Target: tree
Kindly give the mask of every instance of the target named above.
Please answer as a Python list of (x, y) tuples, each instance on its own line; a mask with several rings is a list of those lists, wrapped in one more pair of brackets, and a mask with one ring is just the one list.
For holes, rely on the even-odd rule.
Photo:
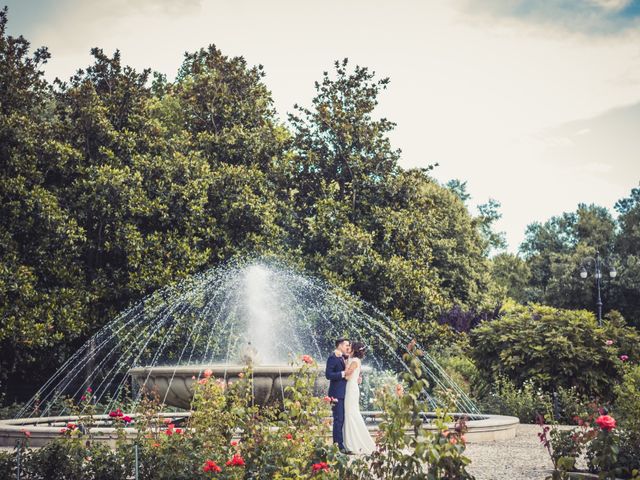
[(313, 205), (322, 193), (321, 186), (336, 182), (340, 201), (348, 201), (350, 206), (349, 219), (355, 223), (377, 203), (377, 194), (380, 187), (398, 172), (397, 162), (401, 151), (392, 149), (387, 135), (396, 125), (385, 118), (374, 119), (373, 112), (378, 103), (377, 96), (390, 83), (388, 78), (375, 80), (375, 74), (364, 67), (356, 66), (352, 73), (348, 68), (348, 59), (341, 62), (335, 61), (335, 79), (331, 79), (328, 72), (324, 72), (322, 81), (315, 84), (317, 93), (312, 102), (312, 108), (295, 107), (298, 113), (288, 115), (294, 134), (294, 149), (297, 154), (296, 169), (292, 171), (292, 181), (296, 184), (307, 215), (313, 215)]
[(181, 107), (180, 121), (192, 136), (193, 144), (212, 165), (221, 162), (235, 165), (256, 166), (265, 173), (280, 159), (289, 137), (283, 126), (278, 124), (271, 94), (263, 82), (264, 73), (262, 65), (249, 67), (243, 57), (226, 57), (214, 44), (193, 53), (187, 53), (174, 84), (169, 86), (168, 91), (178, 99)]
[(616, 202), (615, 209), (619, 214), (618, 218), (619, 232), (616, 239), (615, 252), (615, 258), (617, 262), (618, 274), (616, 278), (611, 281), (610, 302), (617, 309), (636, 326), (640, 327), (640, 228), (640, 188), (634, 188), (628, 197)]
[(214, 45), (187, 55), (174, 83), (162, 74), (123, 66), (119, 50), (110, 55), (98, 48), (92, 49), (93, 62), (67, 80), (46, 84), (41, 67), (49, 56), (45, 48), (30, 54), (27, 40), (6, 35), (6, 8), (0, 17), (0, 380), (30, 377), (35, 385), (94, 332), (120, 312), (154, 290), (238, 256), (277, 255), (350, 290), (406, 326), (425, 325), (453, 309), (480, 311), (501, 301), (489, 274), (483, 226), (489, 226), (497, 210), (488, 207), (482, 219), (472, 218), (460, 197), (428, 176), (431, 167), (405, 171), (398, 166), (399, 150), (392, 149), (388, 134), (395, 124), (374, 114), (379, 95), (389, 83), (363, 67), (350, 68), (346, 60), (336, 63), (335, 76), (325, 73), (309, 109), (300, 108), (290, 117), (291, 131), (277, 120), (270, 92), (264, 84), (262, 67), (250, 67), (242, 57), (226, 57)]
[(310, 109), (297, 107), (298, 114), (289, 116), (294, 132), (294, 151), (291, 157), (290, 180), (295, 206), (301, 250), (311, 271), (317, 271), (334, 283), (343, 286), (397, 318), (436, 319), (455, 304), (468, 305), (487, 300), (491, 292), (483, 241), (478, 232), (478, 224), (471, 218), (462, 201), (453, 193), (435, 182), (427, 173), (429, 169), (405, 171), (398, 167), (399, 150), (393, 150), (387, 135), (395, 124), (385, 119), (374, 119), (379, 94), (388, 86), (389, 79), (378, 80), (368, 69), (356, 66), (352, 72), (345, 61), (335, 63), (335, 79), (325, 72), (321, 82), (316, 83), (317, 94)]
[(29, 56), (30, 44), (22, 37), (13, 37), (6, 34), (7, 12), (6, 6), (0, 14), (0, 381), (16, 374), (24, 374), (30, 362), (55, 363), (69, 351), (66, 347), (86, 331), (85, 320), (87, 301), (82, 289), (82, 251), (86, 234), (60, 199), (60, 188), (65, 183), (61, 177), (65, 164), (73, 157), (67, 145), (57, 140), (54, 134), (57, 129), (55, 119), (51, 114), (51, 90), (43, 78), (41, 68), (50, 56), (45, 48), (38, 48)]
[(472, 197), (467, 191), (467, 183), (465, 180), (464, 182), (458, 179), (452, 179), (446, 183), (446, 187), (458, 196), (462, 202), (465, 202)]
[(531, 280), (531, 272), (529, 266), (525, 260), (514, 254), (503, 252), (498, 254), (491, 259), (491, 275), (498, 285), (504, 289), (507, 296), (519, 303), (527, 303), (530, 299), (529, 285)]
[(506, 246), (506, 241), (504, 232), (495, 232), (493, 229), (494, 224), (503, 216), (499, 211), (500, 203), (493, 199), (489, 199), (487, 203), (478, 206), (479, 215), (476, 220), (480, 231), (486, 242), (488, 251), (495, 250), (503, 250)]
[(594, 286), (591, 282), (582, 281), (579, 276), (582, 260), (588, 256), (594, 256), (597, 249), (603, 257), (610, 257), (614, 249), (616, 227), (615, 222), (608, 210), (600, 206), (580, 204), (576, 212), (566, 213), (552, 218), (543, 224), (535, 223), (528, 226), (525, 239), (520, 249), (531, 271), (530, 290), (534, 301), (546, 303), (563, 308), (589, 308), (595, 303), (596, 293)]

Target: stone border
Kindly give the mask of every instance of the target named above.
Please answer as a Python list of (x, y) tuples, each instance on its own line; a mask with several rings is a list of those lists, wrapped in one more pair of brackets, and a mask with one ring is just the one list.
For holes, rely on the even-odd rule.
[[(65, 427), (67, 423), (77, 421), (78, 416), (55, 416), (4, 420), (0, 420), (0, 447), (14, 447), (17, 442), (25, 439), (25, 430), (30, 433), (29, 446), (40, 447), (60, 436), (60, 429)], [(464, 435), (469, 443), (485, 442), (515, 438), (519, 419), (514, 417), (495, 415), (479, 415), (480, 419), (472, 419), (467, 422), (468, 432)], [(93, 415), (97, 425), (91, 429), (91, 434), (94, 440), (113, 446), (117, 438), (116, 428), (105, 425), (111, 425), (111, 418), (107, 415)], [(382, 413), (378, 411), (363, 411), (363, 415), (369, 424), (369, 430), (373, 436), (377, 430), (378, 419)], [(160, 418), (185, 418), (190, 416), (191, 412), (159, 413)], [(124, 431), (128, 439), (134, 439), (137, 434), (137, 429), (125, 426)], [(435, 430), (435, 426), (427, 422), (426, 429)], [(465, 415), (453, 413), (453, 417)], [(136, 414), (130, 416), (135, 419)]]
[[(60, 430), (65, 427), (68, 423), (77, 421), (78, 416), (54, 416), (52, 417), (41, 417), (0, 420), (0, 447), (15, 447), (18, 442), (27, 439), (30, 447), (42, 447), (61, 435)], [(94, 440), (115, 447), (117, 436), (117, 429), (113, 427), (100, 425), (112, 425), (112, 419), (107, 415), (94, 415), (93, 418), (96, 422), (96, 427), (91, 428), (91, 435)], [(190, 412), (177, 412), (175, 413), (161, 413), (157, 415), (162, 418), (185, 418), (190, 416)], [(137, 435), (137, 429), (130, 427), (123, 427), (127, 439), (134, 440)], [(136, 418), (138, 414), (131, 414), (131, 418)], [(29, 438), (25, 436), (25, 431), (29, 432)]]

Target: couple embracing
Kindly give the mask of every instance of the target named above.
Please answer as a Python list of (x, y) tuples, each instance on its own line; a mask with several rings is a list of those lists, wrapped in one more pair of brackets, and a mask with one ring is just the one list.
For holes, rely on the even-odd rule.
[(330, 382), (328, 396), (336, 399), (333, 403), (332, 409), (333, 421), (333, 442), (337, 444), (342, 453), (370, 454), (374, 451), (375, 445), (370, 435), (360, 412), (359, 403), (360, 393), (359, 384), (361, 372), (361, 364), (365, 354), (365, 344), (358, 342), (351, 343), (348, 339), (342, 338), (335, 341), (336, 349), (327, 360), (325, 376)]

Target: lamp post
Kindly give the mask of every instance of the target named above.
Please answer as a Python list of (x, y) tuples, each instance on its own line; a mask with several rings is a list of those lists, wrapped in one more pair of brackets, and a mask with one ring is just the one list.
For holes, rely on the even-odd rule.
[(601, 326), (602, 322), (602, 311), (601, 288), (602, 269), (605, 267), (609, 270), (609, 276), (614, 279), (618, 273), (614, 267), (600, 257), (599, 253), (596, 249), (595, 259), (594, 257), (585, 257), (582, 262), (580, 275), (582, 279), (586, 279), (588, 275), (587, 267), (593, 266), (596, 283), (597, 293), (597, 313), (598, 325)]

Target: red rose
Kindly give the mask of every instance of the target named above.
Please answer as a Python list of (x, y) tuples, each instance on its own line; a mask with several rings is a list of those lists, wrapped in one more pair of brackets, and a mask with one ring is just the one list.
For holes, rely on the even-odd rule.
[(234, 447), (238, 445), (238, 441), (234, 440), (233, 439), (230, 443), (230, 445)]
[(324, 462), (320, 462), (312, 465), (312, 470), (314, 473), (318, 473), (323, 471), (325, 472), (329, 472), (329, 465)]
[(89, 393), (93, 393), (91, 392), (93, 391), (91, 387), (88, 387), (86, 391)]
[(238, 454), (234, 454), (232, 458), (230, 460), (226, 462), (226, 466), (241, 466), (239, 467), (245, 466), (245, 463), (243, 458)]
[(131, 418), (133, 417), (127, 416), (123, 416), (122, 419), (125, 423), (131, 423), (133, 419)]
[(614, 418), (608, 415), (600, 415), (596, 420), (596, 422), (601, 429), (606, 431), (610, 431), (616, 427), (616, 422)]
[(214, 461), (210, 460), (206, 460), (206, 461), (203, 467), (203, 471), (206, 472), (213, 472), (218, 473), (222, 471), (222, 470)]
[(292, 440), (293, 438), (292, 434), (288, 433), (285, 436), (286, 439), (288, 440)]
[(302, 361), (307, 364), (312, 364), (313, 362), (313, 360), (311, 356), (307, 355), (302, 355)]

